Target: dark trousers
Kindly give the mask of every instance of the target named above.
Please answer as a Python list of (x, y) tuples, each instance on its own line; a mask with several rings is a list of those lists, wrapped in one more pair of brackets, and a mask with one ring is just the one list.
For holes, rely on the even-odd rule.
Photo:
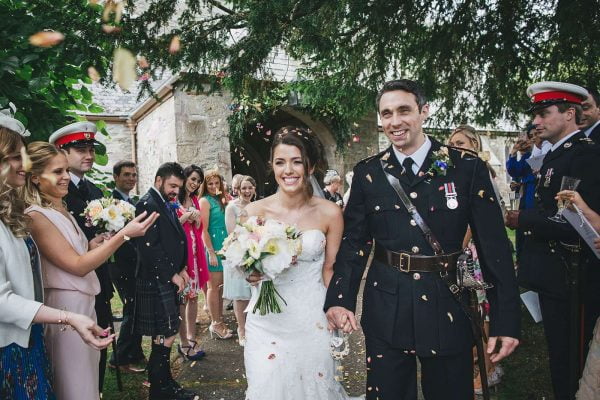
[[(107, 300), (105, 296), (102, 292), (96, 296), (95, 305), (95, 309), (97, 317), (97, 322), (100, 327), (105, 328), (109, 327), (112, 321), (112, 315), (109, 300)], [(107, 355), (107, 348), (101, 351), (99, 366), (99, 389), (102, 393), (106, 367)]]
[(589, 343), (593, 335), (594, 324), (599, 315), (599, 299), (598, 290), (584, 295), (583, 322), (577, 321), (583, 329), (581, 342), (577, 349), (570, 349), (570, 342), (570, 308), (569, 301), (565, 299), (559, 299), (539, 294), (544, 330), (548, 348), (551, 377), (555, 400), (571, 400), (575, 398), (576, 387), (570, 387), (570, 352), (579, 352), (579, 365), (583, 367), (589, 348)]
[[(405, 350), (394, 348), (380, 339), (366, 337), (367, 379), (366, 400), (417, 400), (417, 373), (416, 356)], [(421, 387), (426, 400), (470, 400), (474, 399), (472, 349), (468, 348), (460, 354), (449, 356), (419, 357), (421, 368)]]
[[(123, 304), (123, 318), (120, 329), (117, 344), (117, 353), (118, 365), (126, 365), (132, 363), (141, 362), (144, 358), (144, 354), (142, 348), (142, 335), (134, 334), (133, 331), (135, 304), (135, 277), (127, 276), (119, 266), (112, 264), (110, 267), (111, 279), (117, 290)], [(113, 354), (110, 361), (111, 365), (117, 365)]]

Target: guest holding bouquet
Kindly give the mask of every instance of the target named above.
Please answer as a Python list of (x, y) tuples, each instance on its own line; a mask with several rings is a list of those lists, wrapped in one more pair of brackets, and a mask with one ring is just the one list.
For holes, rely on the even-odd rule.
[(198, 193), (204, 178), (203, 169), (193, 164), (184, 169), (183, 173), (185, 178), (183, 186), (178, 195), (179, 205), (176, 210), (180, 222), (185, 232), (187, 241), (187, 259), (186, 270), (189, 277), (188, 284), (182, 296), (184, 303), (180, 306), (181, 320), (179, 332), (181, 343), (178, 347), (178, 352), (187, 360), (198, 360), (206, 354), (199, 347), (195, 333), (195, 324), (197, 315), (198, 297), (202, 289), (209, 279), (209, 275), (202, 235), (202, 222), (200, 216), (200, 207), (198, 197)]
[[(251, 296), (250, 287), (248, 283), (244, 278), (234, 270), (234, 266), (226, 264), (224, 270), (225, 277), (224, 282), (223, 297), (233, 301), (234, 312), (238, 325), (238, 342), (241, 346), (245, 346), (245, 310)], [(245, 208), (256, 196), (256, 182), (251, 176), (242, 176), (239, 182), (239, 187), (237, 190), (239, 196), (235, 199), (229, 202), (225, 211), (225, 218), (227, 233), (230, 234), (235, 228), (236, 224), (240, 222), (240, 218), (246, 215)]]
[[(31, 233), (40, 250), (46, 303), (50, 306), (62, 310), (67, 316), (60, 319), (65, 320), (72, 313), (82, 314), (96, 321), (95, 296), (100, 292), (100, 285), (94, 269), (103, 264), (128, 238), (143, 235), (156, 219), (158, 215), (140, 215), (118, 232), (111, 235), (105, 234), (88, 241), (72, 215), (67, 211), (63, 199), (67, 195), (70, 178), (67, 159), (64, 152), (51, 144), (43, 142), (34, 142), (28, 145), (27, 151), (31, 160), (31, 167), (27, 175), (25, 190), (25, 200), (29, 207), (26, 211), (31, 218)], [(53, 325), (47, 325), (45, 331), (45, 340), (51, 362), (56, 396), (59, 400), (99, 399), (99, 352), (87, 346), (75, 332)]]
[(25, 203), (17, 191), (25, 185), (25, 163), (29, 162), (21, 134), (28, 137), (29, 133), (20, 122), (8, 114), (0, 113), (0, 398), (20, 400), (47, 399), (56, 399), (52, 386), (52, 375), (43, 340), (43, 324), (60, 324), (63, 328), (69, 325), (88, 346), (98, 349), (107, 347), (114, 337), (101, 329), (92, 319), (87, 316), (53, 308), (43, 304), (44, 297), (39, 253), (27, 226), (29, 219), (24, 213)]
[(222, 295), (223, 279), (223, 268), (220, 257), (215, 253), (221, 249), (223, 242), (227, 235), (225, 220), (225, 208), (228, 202), (224, 187), (223, 179), (217, 170), (210, 170), (206, 172), (202, 187), (203, 196), (200, 200), (201, 217), (203, 230), (203, 237), (209, 265), (210, 279), (208, 283), (207, 299), (211, 322), (209, 329), (211, 336), (215, 335), (221, 339), (228, 339), (233, 336), (231, 331), (223, 320), (223, 299)]

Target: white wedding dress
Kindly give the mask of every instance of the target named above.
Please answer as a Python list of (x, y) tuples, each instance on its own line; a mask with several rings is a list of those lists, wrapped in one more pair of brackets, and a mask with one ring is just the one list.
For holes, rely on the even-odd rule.
[(327, 321), (323, 309), (326, 291), (322, 277), (325, 248), (325, 235), (319, 230), (313, 229), (302, 233), (302, 250), (297, 263), (283, 272), (274, 282), (276, 288), (288, 305), (279, 299), (282, 309), (282, 313), (272, 313), (261, 316), (258, 311), (253, 314), (251, 308), (259, 292), (254, 286), (246, 323), (246, 336), (247, 340), (244, 350), (245, 365), (248, 384), (245, 400), (336, 400), (349, 399), (340, 383), (335, 380), (335, 368), (329, 347), (331, 334), (327, 329)]

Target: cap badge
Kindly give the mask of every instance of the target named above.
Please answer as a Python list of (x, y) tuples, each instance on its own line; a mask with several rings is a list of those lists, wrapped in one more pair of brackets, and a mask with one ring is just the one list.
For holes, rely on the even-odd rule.
[(91, 138), (91, 134), (88, 132), (84, 132), (84, 136), (86, 140), (89, 140)]

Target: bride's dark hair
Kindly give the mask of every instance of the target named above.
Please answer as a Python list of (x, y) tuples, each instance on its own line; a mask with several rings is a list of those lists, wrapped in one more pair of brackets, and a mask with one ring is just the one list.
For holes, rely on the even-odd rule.
[(314, 134), (308, 129), (295, 126), (286, 126), (279, 129), (276, 133), (271, 146), (270, 155), (270, 161), (272, 166), (274, 152), (275, 148), (281, 144), (289, 145), (297, 147), (300, 151), (304, 168), (304, 174), (303, 181), (305, 192), (311, 198), (313, 194), (313, 189), (310, 180), (310, 169), (317, 166), (322, 158), (321, 149)]

